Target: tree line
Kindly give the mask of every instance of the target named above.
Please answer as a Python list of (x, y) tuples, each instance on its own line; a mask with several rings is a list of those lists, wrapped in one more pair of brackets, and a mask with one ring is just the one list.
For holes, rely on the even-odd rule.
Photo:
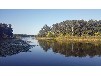
[(66, 36), (81, 36), (79, 37), (84, 36), (101, 36), (101, 20), (91, 20), (93, 19), (86, 21), (88, 20), (68, 20), (58, 23), (54, 24), (51, 26), (49, 26), (46, 24), (42, 27), (38, 34), (39, 37), (51, 37)]
[(3, 38), (12, 38), (13, 36), (13, 32), (12, 34), (13, 31), (11, 27), (13, 25), (10, 24), (0, 23), (0, 39)]
[(35, 37), (35, 35), (31, 35), (25, 34), (13, 34), (13, 35), (15, 38), (20, 37)]

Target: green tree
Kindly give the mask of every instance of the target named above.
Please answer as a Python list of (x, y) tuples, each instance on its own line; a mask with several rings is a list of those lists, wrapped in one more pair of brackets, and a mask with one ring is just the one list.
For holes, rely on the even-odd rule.
[(42, 29), (40, 30), (38, 35), (44, 37), (46, 36), (49, 31), (51, 31), (51, 28), (45, 24), (43, 27), (44, 28), (40, 28)]
[(49, 31), (46, 36), (49, 37), (54, 37), (54, 33), (53, 33)]
[(48, 35), (52, 35), (51, 34), (47, 32), (51, 32), (54, 33), (54, 36), (57, 37), (61, 35), (62, 34), (64, 36), (68, 35), (67, 34), (71, 36), (73, 35), (74, 36), (96, 36), (94, 35), (98, 36), (97, 35), (96, 33), (98, 33), (96, 32), (101, 33), (101, 20), (92, 20), (92, 19), (87, 21), (85, 20), (68, 20), (58, 23), (52, 25), (52, 27), (50, 27), (46, 25), (39, 31), (39, 35), (41, 36), (45, 36), (44, 37), (48, 34)]

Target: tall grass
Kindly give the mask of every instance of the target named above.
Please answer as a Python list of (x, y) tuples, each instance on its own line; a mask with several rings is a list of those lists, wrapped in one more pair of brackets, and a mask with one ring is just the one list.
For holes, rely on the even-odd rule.
[(64, 41), (70, 41), (83, 42), (101, 42), (101, 36), (80, 36), (82, 37), (76, 36), (60, 36), (58, 37), (38, 37), (35, 39), (41, 40), (39, 39), (44, 40), (53, 40), (66, 42)]
[(60, 37), (56, 37), (55, 39), (59, 41), (79, 41), (80, 43), (80, 41), (93, 42), (97, 42), (101, 41), (101, 36), (80, 36), (82, 37), (74, 36), (64, 36)]

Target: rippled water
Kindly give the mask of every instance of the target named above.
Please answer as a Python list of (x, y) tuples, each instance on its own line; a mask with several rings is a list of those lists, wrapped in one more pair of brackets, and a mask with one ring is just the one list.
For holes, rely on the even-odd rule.
[[(40, 66), (44, 65), (45, 66), (51, 66), (49, 65), (58, 66), (62, 66), (60, 65), (65, 66), (63, 65), (72, 66), (82, 66), (80, 65), (86, 66), (84, 65), (90, 66), (95, 65), (93, 66), (100, 65), (101, 65), (101, 44), (99, 43), (93, 43), (77, 42), (59, 42), (52, 40), (37, 40), (30, 37), (31, 38), (25, 38), (21, 39), (23, 40), (30, 44), (31, 45), (35, 46), (31, 48), (23, 48), (25, 49), (20, 51), (18, 50), (20, 49), (16, 50), (18, 48), (12, 49), (9, 47), (11, 49), (6, 51), (8, 52), (4, 52), (0, 51), (0, 65), (5, 65), (18, 66), (16, 65), (23, 66), (36, 66), (34, 65)], [(28, 50), (25, 50), (26, 49)]]

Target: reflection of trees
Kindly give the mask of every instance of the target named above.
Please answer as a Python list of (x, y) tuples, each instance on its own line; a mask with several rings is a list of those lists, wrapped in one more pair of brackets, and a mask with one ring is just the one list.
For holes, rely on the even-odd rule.
[(38, 40), (39, 44), (43, 49), (44, 50), (47, 52), (49, 48), (50, 50), (51, 47), (51, 41), (48, 41)]
[(92, 57), (96, 55), (101, 56), (101, 43), (97, 44), (97, 45), (92, 43), (88, 43), (78, 42), (61, 42), (53, 41), (39, 40), (39, 44), (44, 50), (47, 49), (47, 50), (51, 48), (52, 48), (53, 52), (59, 53), (64, 55), (67, 56), (83, 57), (87, 56), (87, 55), (91, 57)]
[(24, 41), (16, 39), (12, 39), (10, 40), (4, 40), (0, 41), (0, 57), (4, 57), (9, 56), (20, 53), (21, 52), (31, 52), (28, 50), (32, 47)]

